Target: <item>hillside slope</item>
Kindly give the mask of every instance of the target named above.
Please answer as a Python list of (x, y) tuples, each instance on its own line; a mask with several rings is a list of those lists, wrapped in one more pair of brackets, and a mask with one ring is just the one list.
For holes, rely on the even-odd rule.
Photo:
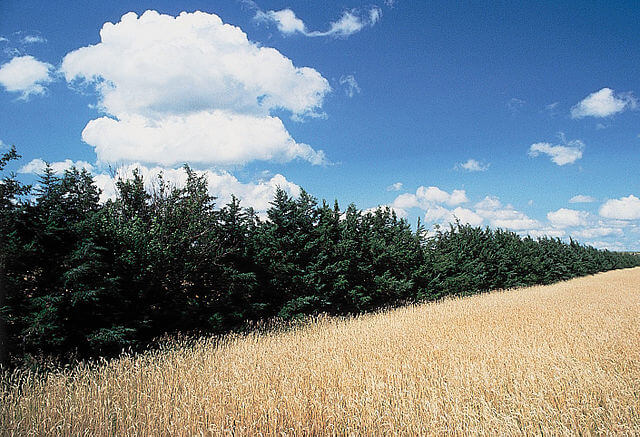
[(18, 373), (13, 375), (0, 401), (0, 428), (5, 434), (172, 435), (200, 435), (313, 434), (548, 433), (640, 433), (640, 268), (603, 273), (552, 285), (498, 292), (403, 308), (349, 319), (320, 319), (305, 327), (279, 332), (227, 338), (219, 343), (207, 339), (192, 345), (116, 360), (94, 370), (81, 369), (55, 374), (45, 380)]

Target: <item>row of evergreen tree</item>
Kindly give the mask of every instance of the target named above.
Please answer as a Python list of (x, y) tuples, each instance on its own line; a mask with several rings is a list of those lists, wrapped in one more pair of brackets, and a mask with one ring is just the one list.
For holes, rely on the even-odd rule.
[[(117, 199), (102, 204), (91, 174), (74, 168), (57, 177), (48, 166), (34, 190), (21, 184), (13, 174), (5, 176), (0, 185), (0, 362), (18, 364), (38, 357), (77, 358), (112, 356), (124, 348), (141, 349), (161, 335), (219, 333), (241, 328), (248, 322), (278, 317), (286, 320), (315, 313), (350, 314), (403, 303), (436, 299), (450, 295), (553, 282), (606, 270), (640, 265), (640, 256), (610, 252), (550, 238), (523, 238), (512, 232), (457, 224), (428, 237), (422, 225), (415, 230), (387, 208), (365, 213), (350, 204), (346, 210), (317, 200), (304, 191), (295, 199), (279, 188), (264, 219), (259, 218), (251, 208), (242, 208), (236, 198), (218, 209), (208, 191), (205, 179), (186, 166), (187, 180), (185, 187), (174, 187), (159, 177), (152, 192), (145, 191), (143, 178), (136, 172), (131, 179), (117, 181)], [(0, 170), (18, 156), (14, 149), (0, 157)]]

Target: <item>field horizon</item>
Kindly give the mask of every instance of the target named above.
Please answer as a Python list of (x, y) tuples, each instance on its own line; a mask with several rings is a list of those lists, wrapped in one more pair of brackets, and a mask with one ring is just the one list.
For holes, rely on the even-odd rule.
[(640, 267), (585, 276), (557, 284), (499, 291), (382, 311), (346, 319), (323, 317), (298, 329), (203, 339), (193, 344), (117, 358), (96, 368), (78, 367), (40, 376), (21, 370), (7, 376), (1, 392), (0, 419), (1, 435), (196, 435), (497, 434), (627, 434), (640, 433), (640, 310)]

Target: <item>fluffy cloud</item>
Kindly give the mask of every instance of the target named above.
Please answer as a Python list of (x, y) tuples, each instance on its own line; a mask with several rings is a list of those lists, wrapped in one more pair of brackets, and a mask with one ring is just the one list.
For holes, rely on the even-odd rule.
[[(454, 190), (450, 193), (433, 186), (428, 187), (420, 186), (414, 194), (410, 193), (405, 193), (398, 195), (394, 201), (389, 206), (395, 210), (399, 216), (404, 217), (408, 215), (407, 210), (413, 208), (419, 208), (427, 212), (426, 221), (434, 221), (443, 218), (450, 218), (450, 215), (445, 217), (445, 213), (440, 212), (447, 211), (442, 205), (456, 206), (468, 202), (465, 190)], [(397, 183), (387, 188), (388, 191), (401, 189), (403, 184)], [(459, 218), (466, 214), (462, 211)], [(455, 218), (449, 221), (454, 222)]]
[(444, 203), (453, 206), (468, 202), (465, 190), (454, 190), (450, 193), (433, 186), (427, 187), (421, 186), (416, 191), (415, 195), (418, 203), (423, 205), (431, 203)]
[(600, 226), (596, 227), (586, 228), (579, 231), (573, 233), (574, 236), (585, 238), (597, 238), (609, 236), (621, 236), (625, 233), (619, 228)]
[(290, 135), (279, 118), (271, 116), (260, 117), (217, 110), (212, 112), (203, 111), (187, 115), (164, 117), (157, 121), (139, 116), (130, 117), (123, 120), (104, 117), (90, 121), (82, 132), (82, 137), (85, 142), (94, 146), (99, 159), (106, 162), (131, 161), (152, 162), (167, 166), (179, 163), (213, 163), (225, 165), (246, 163), (252, 160), (273, 160), (284, 162), (297, 158), (302, 158), (314, 164), (321, 164), (326, 161), (323, 151), (316, 151), (306, 144), (296, 142)]
[(488, 196), (481, 201), (475, 204), (477, 214), (487, 220), (492, 227), (496, 227), (514, 230), (529, 230), (541, 228), (541, 223), (529, 217), (525, 214), (517, 210), (511, 205), (503, 206), (498, 198)]
[(607, 117), (623, 111), (627, 109), (634, 109), (637, 105), (637, 99), (630, 93), (621, 93), (616, 96), (611, 88), (604, 88), (589, 95), (571, 109), (571, 116), (576, 119), (590, 116), (593, 117)]
[(485, 164), (478, 161), (474, 159), (469, 159), (465, 162), (456, 164), (455, 169), (462, 169), (471, 172), (485, 171), (489, 168), (490, 164)]
[(587, 224), (586, 218), (588, 214), (586, 212), (563, 208), (561, 208), (556, 211), (552, 211), (547, 214), (548, 219), (554, 227), (562, 228), (569, 227), (583, 226)]
[[(85, 161), (73, 161), (69, 159), (63, 160), (65, 161), (52, 162), (48, 163), (55, 174), (63, 174), (65, 170), (67, 170), (74, 166), (79, 169), (85, 169), (90, 172), (93, 172), (95, 166)], [(46, 164), (46, 162), (41, 159), (37, 158), (32, 160), (17, 171), (20, 173), (39, 174), (43, 174)]]
[(484, 220), (481, 216), (471, 210), (466, 208), (458, 207), (452, 210), (450, 210), (438, 205), (427, 210), (425, 214), (425, 223), (440, 221), (443, 224), (455, 223), (458, 221), (462, 224), (469, 224), (472, 226), (480, 226)]
[(577, 195), (572, 197), (569, 201), (569, 203), (591, 203), (597, 201), (594, 197), (586, 195)]
[(360, 94), (361, 90), (354, 76), (352, 75), (348, 75), (346, 76), (341, 76), (339, 80), (340, 85), (344, 85), (345, 93), (350, 98), (356, 94)]
[(554, 145), (550, 143), (543, 142), (532, 144), (529, 150), (529, 156), (536, 157), (542, 153), (548, 155), (554, 163), (560, 166), (573, 163), (582, 157), (584, 147), (584, 143), (579, 140), (573, 140), (564, 145)]
[(380, 8), (374, 6), (364, 13), (360, 14), (358, 10), (345, 11), (339, 19), (330, 23), (330, 28), (326, 31), (309, 31), (303, 21), (297, 17), (291, 9), (285, 9), (277, 11), (270, 10), (266, 12), (259, 10), (256, 14), (255, 18), (260, 21), (265, 21), (275, 23), (279, 31), (285, 35), (290, 35), (298, 33), (310, 37), (321, 37), (328, 36), (337, 38), (342, 37), (347, 37), (362, 30), (365, 27), (375, 25), (380, 19), (382, 14)]
[(25, 56), (14, 57), (11, 61), (0, 66), (0, 83), (8, 92), (17, 92), (21, 93), (20, 99), (27, 100), (30, 95), (34, 95), (43, 94), (46, 90), (45, 86), (53, 80), (51, 74), (53, 70), (53, 65), (40, 61), (29, 55)]
[(275, 23), (279, 31), (284, 34), (287, 35), (298, 33), (306, 34), (306, 27), (303, 21), (296, 17), (295, 13), (290, 9), (284, 9), (279, 11), (275, 11), (271, 10), (266, 12), (258, 11), (255, 19), (266, 21), (270, 21)]
[[(268, 179), (259, 180), (255, 182), (243, 183), (230, 173), (225, 171), (206, 170), (197, 172), (206, 178), (209, 193), (217, 198), (217, 204), (222, 205), (230, 202), (232, 194), (239, 198), (243, 207), (252, 207), (259, 212), (264, 212), (270, 207), (269, 203), (273, 200), (276, 187), (280, 187), (293, 196), (298, 196), (301, 188), (296, 184), (287, 180), (284, 176), (277, 174)], [(96, 185), (102, 190), (101, 201), (116, 198), (116, 182), (118, 178), (131, 178), (134, 169), (137, 169), (144, 178), (147, 190), (152, 191), (158, 175), (162, 173), (163, 179), (173, 186), (181, 187), (186, 183), (187, 175), (183, 168), (148, 167), (135, 163), (117, 169), (114, 177), (110, 174), (102, 173), (95, 175)]]
[(612, 219), (625, 220), (635, 220), (640, 219), (640, 199), (634, 195), (630, 195), (619, 199), (611, 199), (606, 201), (599, 209), (599, 214), (604, 217)]
[[(318, 71), (307, 67), (299, 68), (275, 49), (258, 45), (250, 41), (240, 28), (223, 23), (218, 16), (201, 12), (183, 13), (176, 17), (147, 11), (139, 17), (134, 13), (125, 14), (117, 24), (105, 23), (100, 33), (101, 40), (98, 44), (81, 48), (65, 55), (61, 70), (68, 82), (78, 81), (95, 86), (99, 96), (99, 106), (108, 116), (89, 122), (82, 137), (94, 147), (100, 161), (129, 160), (140, 153), (130, 148), (145, 149), (144, 162), (167, 165), (185, 162), (205, 162), (211, 164), (243, 163), (253, 159), (291, 159), (298, 157), (317, 164), (322, 161), (323, 154), (293, 140), (280, 120), (271, 114), (275, 110), (289, 111), (295, 119), (320, 115), (324, 97), (331, 89), (326, 79)], [(178, 144), (174, 143), (180, 135), (187, 135)], [(122, 141), (128, 137), (136, 137), (136, 141)], [(194, 127), (205, 128), (196, 133)], [(260, 150), (264, 143), (267, 150)]]

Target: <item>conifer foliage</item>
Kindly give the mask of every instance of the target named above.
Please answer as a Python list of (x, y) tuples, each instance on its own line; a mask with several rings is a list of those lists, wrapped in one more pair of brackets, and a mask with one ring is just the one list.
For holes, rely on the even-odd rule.
[[(242, 206), (234, 196), (228, 205), (217, 206), (204, 178), (186, 166), (187, 181), (183, 188), (169, 185), (160, 175), (149, 192), (141, 175), (135, 171), (130, 179), (117, 181), (117, 198), (100, 204), (98, 189), (89, 173), (72, 168), (59, 177), (47, 166), (34, 190), (19, 183), (12, 173), (0, 181), (0, 365), (15, 365), (48, 357), (64, 360), (116, 355), (124, 349), (137, 350), (149, 346), (160, 336), (182, 334), (216, 334), (242, 328), (255, 321), (277, 318), (288, 320), (311, 314), (352, 314), (398, 304), (511, 287), (544, 284), (601, 271), (640, 265), (639, 256), (600, 250), (551, 238), (534, 239), (506, 231), (455, 224), (428, 237), (422, 225), (414, 231), (388, 207), (365, 213), (352, 204), (345, 209), (319, 201), (303, 190), (296, 199), (278, 188), (265, 218)], [(0, 157), (0, 171), (19, 155), (12, 149)]]

